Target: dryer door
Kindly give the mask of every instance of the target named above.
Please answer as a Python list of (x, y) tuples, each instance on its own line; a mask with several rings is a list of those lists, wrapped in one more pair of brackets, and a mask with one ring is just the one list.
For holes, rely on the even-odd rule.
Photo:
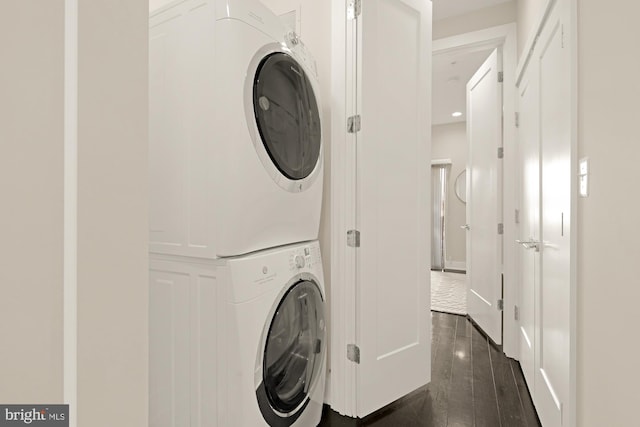
[(292, 191), (301, 191), (306, 181), (312, 181), (317, 171), (321, 155), (321, 125), (318, 104), (312, 83), (304, 69), (291, 55), (283, 52), (273, 52), (264, 57), (256, 68), (253, 84), (253, 110), (257, 128), (262, 145), (267, 155), (261, 159), (266, 168), (272, 170), (274, 166), (278, 173), (271, 174), (276, 182), (283, 181), (280, 185)]
[(262, 380), (256, 392), (260, 409), (265, 420), (272, 426), (290, 426), (301, 414), (309, 401), (309, 395), (317, 383), (325, 357), (326, 345), (325, 341), (324, 304), (320, 290), (315, 282), (307, 280), (300, 280), (290, 287), (281, 300), (270, 323), (265, 342), (262, 358)]

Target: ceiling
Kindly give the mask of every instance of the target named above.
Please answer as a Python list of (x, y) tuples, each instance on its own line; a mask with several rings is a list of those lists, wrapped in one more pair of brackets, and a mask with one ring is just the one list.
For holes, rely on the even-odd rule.
[[(478, 51), (433, 55), (433, 65), (432, 120), (434, 125), (466, 121), (466, 84), (490, 54), (493, 49), (483, 49)], [(462, 116), (456, 118), (452, 117), (452, 112), (463, 112)]]
[(438, 20), (467, 13), (484, 8), (493, 6), (510, 1), (511, 0), (433, 0), (433, 20)]

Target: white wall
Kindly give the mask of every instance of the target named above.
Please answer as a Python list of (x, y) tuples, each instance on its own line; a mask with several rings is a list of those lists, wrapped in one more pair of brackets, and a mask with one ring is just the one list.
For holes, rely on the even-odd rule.
[(640, 202), (637, 186), (640, 181), (638, 130), (638, 119), (640, 115), (640, 56), (636, 54), (640, 32), (637, 19), (640, 14), (640, 3), (626, 0), (579, 0), (579, 47), (579, 157), (588, 156), (590, 160), (590, 196), (579, 201), (578, 220), (578, 426), (583, 427), (629, 425), (637, 422), (637, 408), (640, 401), (640, 368), (633, 357), (628, 364), (622, 361), (640, 352), (637, 327), (640, 322), (640, 282), (637, 265), (640, 258), (640, 233), (638, 225)]
[(455, 193), (455, 179), (466, 167), (468, 155), (468, 149), (466, 135), (466, 122), (432, 126), (432, 159), (451, 159), (452, 163), (448, 179), (447, 200), (447, 208), (445, 221), (446, 247), (446, 268), (459, 268), (466, 263), (466, 231), (460, 227), (466, 224), (466, 205), (459, 200)]
[[(0, 223), (3, 244), (0, 250), (0, 343), (0, 400), (4, 403), (62, 403), (74, 398), (62, 391), (77, 388), (78, 419), (72, 419), (72, 425), (99, 427), (118, 426), (137, 427), (147, 425), (148, 361), (147, 210), (147, 2), (140, 0), (101, 0), (80, 4), (78, 23), (78, 178), (77, 267), (70, 257), (70, 272), (77, 274), (77, 322), (63, 332), (64, 198), (64, 174), (77, 165), (64, 163), (65, 1), (15, 0), (4, 4), (0, 20), (2, 67), (0, 83), (0, 192), (3, 196)], [(62, 367), (65, 357), (77, 355), (77, 377)], [(77, 354), (62, 348), (65, 334), (77, 339)]]
[(2, 60), (0, 75), (0, 193), (2, 197), (0, 217), (0, 326), (0, 403), (63, 403), (63, 306), (63, 142), (64, 82), (64, 1), (14, 0), (4, 3), (0, 17), (0, 56)]
[(89, 3), (79, 2), (78, 87), (79, 126), (78, 131), (78, 425), (96, 427), (138, 427), (148, 425), (148, 223), (147, 200), (148, 170), (148, 3), (144, 0), (94, 0)]
[(512, 0), (492, 7), (480, 9), (467, 14), (442, 19), (433, 22), (433, 38), (434, 40), (460, 34), (509, 23), (515, 22), (517, 18), (517, 8), (516, 1)]

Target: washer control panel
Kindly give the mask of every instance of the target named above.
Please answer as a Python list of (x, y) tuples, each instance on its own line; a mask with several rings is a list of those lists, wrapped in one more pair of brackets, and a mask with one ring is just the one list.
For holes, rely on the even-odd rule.
[(295, 271), (303, 269), (306, 267), (306, 269), (310, 269), (320, 264), (321, 260), (319, 248), (314, 246), (303, 246), (295, 251), (290, 257), (290, 261), (289, 262), (291, 271)]

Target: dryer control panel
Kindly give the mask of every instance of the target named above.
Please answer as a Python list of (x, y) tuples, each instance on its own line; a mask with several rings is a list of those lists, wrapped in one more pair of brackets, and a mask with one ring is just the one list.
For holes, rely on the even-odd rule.
[(321, 260), (320, 252), (318, 247), (309, 245), (310, 246), (304, 246), (295, 251), (291, 255), (289, 260), (290, 270), (295, 271), (305, 269), (310, 269), (320, 264)]

